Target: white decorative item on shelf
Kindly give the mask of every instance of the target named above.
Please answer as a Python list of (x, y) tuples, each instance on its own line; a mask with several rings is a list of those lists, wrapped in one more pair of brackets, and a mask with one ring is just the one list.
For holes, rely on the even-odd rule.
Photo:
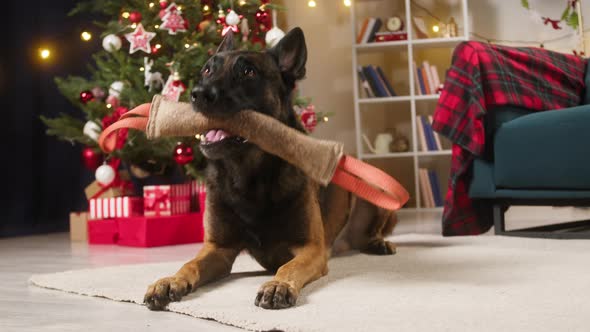
[(93, 140), (93, 141), (97, 141), (99, 137), (102, 130), (102, 128), (97, 124), (93, 121), (87, 121), (83, 128), (83, 134), (87, 136)]
[[(429, 132), (430, 150), (420, 133), (429, 122), (439, 97), (436, 93), (441, 82), (438, 73), (444, 73), (449, 66), (453, 47), (464, 41), (469, 40), (469, 20), (467, 6), (468, 0), (421, 0), (419, 4), (437, 14), (439, 9), (444, 22), (431, 21), (419, 16), (426, 14), (416, 6), (414, 0), (400, 0), (405, 10), (400, 16), (405, 25), (402, 31), (407, 32), (407, 39), (383, 42), (367, 43), (358, 40), (367, 17), (383, 17), (392, 16), (390, 1), (353, 1), (350, 10), (351, 16), (353, 88), (356, 150), (359, 158), (366, 160), (376, 160), (381, 164), (390, 160), (395, 161), (395, 174), (405, 174), (400, 179), (415, 199), (408, 204), (408, 211), (426, 212), (435, 211), (433, 207), (442, 205), (424, 201), (424, 192), (435, 189), (429, 186), (421, 188), (419, 168), (433, 168), (439, 177), (446, 176), (450, 162), (451, 150), (448, 149), (448, 143), (438, 137), (437, 133)], [(377, 98), (371, 89), (371, 84), (363, 74), (359, 74), (359, 67), (370, 66), (392, 68), (387, 77), (394, 80), (396, 96)], [(396, 131), (392, 142), (387, 135), (379, 134), (373, 142), (363, 132), (382, 133), (386, 127), (394, 127), (405, 133), (406, 138), (400, 138), (398, 147), (396, 142), (401, 135)], [(449, 18), (454, 17), (455, 22), (460, 28), (456, 37), (444, 38)], [(419, 77), (416, 69), (422, 67), (426, 60), (429, 70), (421, 73), (429, 75), (420, 78), (429, 87), (428, 92), (421, 95)], [(399, 21), (394, 18), (383, 22), (388, 30), (399, 29)], [(381, 63), (367, 63), (364, 54), (370, 54), (373, 58), (386, 59)], [(429, 49), (449, 48), (448, 61), (441, 51), (430, 52)], [(438, 38), (428, 38), (435, 35), (432, 28), (433, 23), (439, 26)], [(383, 79), (372, 75), (373, 82), (386, 83)], [(380, 118), (380, 111), (386, 123), (376, 120)], [(435, 191), (444, 194), (445, 187)], [(420, 115), (426, 116), (426, 123), (422, 121)], [(397, 160), (408, 160), (403, 162)]]
[(273, 28), (268, 31), (265, 36), (265, 41), (268, 47), (273, 47), (285, 36), (285, 32), (278, 28), (277, 25), (277, 19), (276, 10), (273, 9), (272, 13), (273, 19)]
[(121, 38), (116, 35), (112, 34), (108, 34), (110, 35), (105, 36), (102, 41), (102, 45), (105, 50), (109, 52), (113, 52), (118, 50), (121, 48), (122, 44)]
[(96, 181), (100, 184), (104, 186), (106, 186), (110, 184), (114, 181), (116, 175), (115, 170), (111, 166), (107, 164), (103, 164), (96, 169), (95, 174)]

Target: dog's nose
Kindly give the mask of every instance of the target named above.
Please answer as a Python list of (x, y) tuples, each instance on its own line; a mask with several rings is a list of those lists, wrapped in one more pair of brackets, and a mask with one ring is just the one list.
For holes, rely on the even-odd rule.
[(191, 97), (193, 102), (194, 102), (199, 99), (204, 99), (205, 102), (211, 103), (215, 102), (218, 98), (219, 94), (218, 89), (214, 86), (210, 87), (206, 87), (202, 86), (199, 85), (194, 88), (191, 93)]

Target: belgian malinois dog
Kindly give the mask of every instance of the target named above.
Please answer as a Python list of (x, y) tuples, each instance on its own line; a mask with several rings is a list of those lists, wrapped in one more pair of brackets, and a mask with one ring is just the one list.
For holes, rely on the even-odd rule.
[[(301, 290), (306, 284), (328, 273), (327, 260), (333, 254), (351, 249), (382, 255), (394, 254), (395, 246), (383, 238), (391, 233), (396, 222), (393, 212), (380, 209), (336, 187), (322, 188), (292, 165), (263, 151), (240, 137), (220, 129), (206, 132), (199, 148), (207, 160), (206, 176), (207, 194), (204, 222), (205, 226), (205, 239), (203, 247), (195, 258), (185, 264), (172, 276), (161, 279), (149, 286), (144, 301), (151, 310), (162, 310), (172, 301), (177, 301), (200, 286), (229, 275), (234, 261), (239, 253), (245, 250), (264, 268), (275, 273), (274, 278), (261, 286), (254, 300), (254, 304), (265, 309), (280, 309), (294, 306)], [(304, 131), (292, 107), (294, 84), (305, 76), (307, 53), (304, 35), (301, 29), (295, 27), (274, 48), (260, 52), (235, 50), (232, 32), (228, 33), (214, 54), (202, 68), (200, 82), (190, 94), (194, 109), (211, 117), (221, 117), (248, 109), (266, 114), (297, 130)]]

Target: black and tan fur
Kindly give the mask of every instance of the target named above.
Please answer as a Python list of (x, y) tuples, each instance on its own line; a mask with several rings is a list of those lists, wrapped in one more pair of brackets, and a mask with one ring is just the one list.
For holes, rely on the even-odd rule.
[[(336, 252), (356, 249), (375, 254), (392, 254), (396, 251), (393, 244), (384, 240), (384, 236), (391, 233), (396, 220), (392, 212), (384, 211), (336, 187), (321, 188), (295, 167), (247, 142), (239, 139), (228, 139), (200, 147), (208, 162), (206, 173), (208, 190), (205, 214), (205, 243), (196, 258), (186, 263), (175, 275), (160, 280), (149, 286), (144, 301), (151, 310), (164, 309), (169, 302), (178, 301), (184, 296), (204, 284), (227, 276), (237, 255), (244, 250), (254, 257), (264, 268), (275, 272), (274, 278), (262, 285), (254, 301), (257, 306), (268, 309), (280, 309), (295, 305), (300, 290), (308, 283), (326, 274), (328, 258)], [(194, 108), (210, 116), (222, 116), (246, 109), (252, 109), (274, 117), (289, 126), (303, 131), (292, 108), (292, 96), (296, 81), (304, 77), (307, 53), (303, 32), (298, 27), (288, 33), (276, 47), (264, 52), (234, 51), (231, 32), (224, 40), (215, 54), (203, 68), (201, 81), (192, 93)]]

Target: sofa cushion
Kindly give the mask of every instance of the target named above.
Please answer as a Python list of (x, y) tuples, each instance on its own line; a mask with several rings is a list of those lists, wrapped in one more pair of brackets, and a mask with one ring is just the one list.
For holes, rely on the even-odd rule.
[(577, 190), (590, 189), (590, 151), (588, 147), (590, 143), (590, 104), (567, 109), (534, 113), (524, 116), (503, 124), (497, 131), (494, 140), (494, 177), (497, 188), (542, 189), (570, 189)]

